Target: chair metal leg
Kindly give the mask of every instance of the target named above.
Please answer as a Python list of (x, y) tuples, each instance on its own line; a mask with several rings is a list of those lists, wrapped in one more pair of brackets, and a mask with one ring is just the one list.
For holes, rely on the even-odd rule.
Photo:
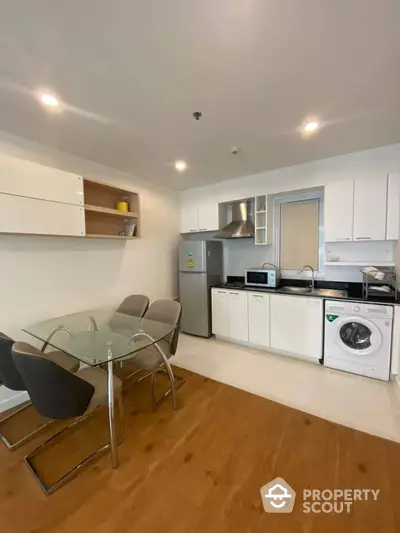
[(126, 376), (124, 376), (124, 380), (127, 380), (140, 373), (141, 371), (142, 373), (142, 369), (137, 369), (139, 370), (136, 370), (130, 374)]
[(79, 418), (72, 423), (62, 429), (25, 457), (25, 461), (29, 469), (35, 478), (37, 482), (45, 494), (49, 495), (55, 491), (77, 474), (79, 470), (91, 461), (106, 451), (111, 447), (110, 443), (106, 444), (86, 458), (69, 472), (64, 475), (52, 485), (46, 485), (39, 476), (39, 475), (34, 466), (32, 460), (37, 453), (45, 448), (48, 444), (56, 439), (65, 432), (78, 424), (82, 423), (91, 416), (94, 412)]
[[(32, 439), (38, 434), (40, 433), (51, 424), (55, 421), (50, 420), (44, 424), (27, 435), (12, 444), (5, 435), (0, 432), (0, 438), (7, 448), (8, 450), (13, 451), (20, 447)], [(0, 428), (6, 422), (15, 416), (19, 413), (24, 411), (33, 405), (31, 401), (9, 415), (3, 418), (0, 422)]]
[[(49, 495), (65, 484), (78, 473), (78, 471), (93, 460), (97, 458), (105, 452), (109, 450), (112, 452), (112, 441), (98, 449), (82, 461), (70, 471), (64, 475), (52, 485), (49, 486), (44, 483), (37, 472), (32, 462), (33, 457), (41, 450), (45, 448), (48, 444), (59, 437), (65, 432), (69, 430), (73, 427), (85, 421), (92, 416), (97, 411), (95, 410), (90, 413), (80, 417), (48, 439), (33, 451), (25, 457), (25, 461), (29, 469), (35, 478), (37, 482), (45, 494)], [(123, 411), (123, 404), (122, 391), (117, 396), (119, 420), (119, 433), (118, 437), (119, 442), (122, 442)]]
[(153, 411), (155, 411), (157, 406), (156, 396), (155, 389), (155, 376), (156, 372), (152, 370), (151, 375), (151, 383), (152, 401)]
[[(176, 411), (176, 393), (177, 389), (181, 387), (186, 381), (183, 377), (179, 376), (173, 374), (171, 367), (170, 368), (171, 372), (173, 376), (173, 383), (170, 379), (171, 388), (159, 399), (157, 403), (157, 407), (171, 394), (173, 398), (175, 397), (175, 402), (173, 401), (173, 407)], [(168, 370), (160, 368), (155, 372), (165, 375), (170, 376)]]
[[(174, 375), (171, 368), (171, 372), (173, 376), (173, 383), (170, 379), (171, 388), (158, 400), (156, 399), (155, 394), (155, 386), (153, 390), (153, 385), (155, 385), (155, 378), (156, 374), (161, 374), (169, 376), (167, 369), (161, 367), (167, 366), (163, 363), (158, 369), (154, 371), (154, 379), (152, 371), (142, 376), (136, 383), (148, 378), (151, 378), (152, 384), (151, 382), (152, 391), (152, 395), (154, 390), (153, 405), (155, 410), (159, 407), (164, 400), (170, 395), (176, 393), (177, 389), (181, 387), (186, 381), (183, 377)], [(176, 410), (176, 398), (175, 400), (175, 404), (173, 403), (174, 410)], [(172, 389), (172, 382), (174, 387)]]

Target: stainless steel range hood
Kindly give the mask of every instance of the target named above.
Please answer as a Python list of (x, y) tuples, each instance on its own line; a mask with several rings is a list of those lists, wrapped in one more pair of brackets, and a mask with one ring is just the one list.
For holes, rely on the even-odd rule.
[(254, 238), (255, 234), (255, 229), (253, 221), (251, 219), (251, 209), (252, 205), (251, 200), (247, 200), (239, 202), (235, 202), (230, 205), (232, 221), (217, 232), (214, 238), (224, 239), (247, 238)]

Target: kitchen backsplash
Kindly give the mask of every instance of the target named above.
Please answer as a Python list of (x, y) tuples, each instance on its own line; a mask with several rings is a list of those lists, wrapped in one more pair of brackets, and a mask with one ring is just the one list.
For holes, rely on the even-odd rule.
[[(323, 279), (331, 281), (343, 281), (362, 282), (362, 276), (360, 272), (360, 266), (335, 266), (333, 261), (345, 262), (371, 260), (371, 265), (378, 265), (380, 261), (385, 262), (394, 260), (396, 242), (392, 241), (378, 241), (374, 242), (326, 243), (325, 248), (326, 260), (332, 261), (332, 265), (324, 266), (324, 274)], [(246, 269), (257, 266), (261, 267), (263, 263), (268, 262), (274, 263), (274, 253), (273, 246), (256, 246), (253, 239), (229, 239), (223, 241), (224, 253), (224, 276), (243, 276)], [(211, 240), (215, 237), (213, 232), (187, 234), (182, 237), (186, 240)], [(300, 274), (299, 278), (306, 278), (309, 274)]]

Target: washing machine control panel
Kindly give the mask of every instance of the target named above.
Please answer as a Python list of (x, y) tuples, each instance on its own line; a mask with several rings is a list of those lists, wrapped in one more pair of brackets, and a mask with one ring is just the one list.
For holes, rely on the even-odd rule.
[(360, 302), (350, 302), (340, 301), (326, 300), (325, 305), (325, 309), (326, 313), (333, 313), (341, 316), (344, 315), (352, 315), (356, 314), (366, 318), (380, 318), (393, 319), (393, 305), (384, 305)]

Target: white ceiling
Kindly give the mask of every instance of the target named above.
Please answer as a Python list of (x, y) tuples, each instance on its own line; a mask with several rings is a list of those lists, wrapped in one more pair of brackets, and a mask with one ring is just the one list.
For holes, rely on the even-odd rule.
[[(400, 3), (392, 0), (39, 0), (0, 0), (0, 129), (127, 171), (145, 179), (179, 189), (210, 183), (302, 162), (400, 141)], [(33, 95), (41, 87), (55, 92), (67, 105), (62, 113), (52, 113), (38, 105)], [(297, 130), (307, 117), (316, 117), (326, 125), (318, 134), (305, 140)], [(190, 167), (183, 175), (176, 172), (172, 163), (177, 159), (185, 159)], [(194, 111), (203, 111), (203, 118), (197, 122), (191, 117)], [(232, 144), (242, 148), (236, 157), (230, 154)]]

